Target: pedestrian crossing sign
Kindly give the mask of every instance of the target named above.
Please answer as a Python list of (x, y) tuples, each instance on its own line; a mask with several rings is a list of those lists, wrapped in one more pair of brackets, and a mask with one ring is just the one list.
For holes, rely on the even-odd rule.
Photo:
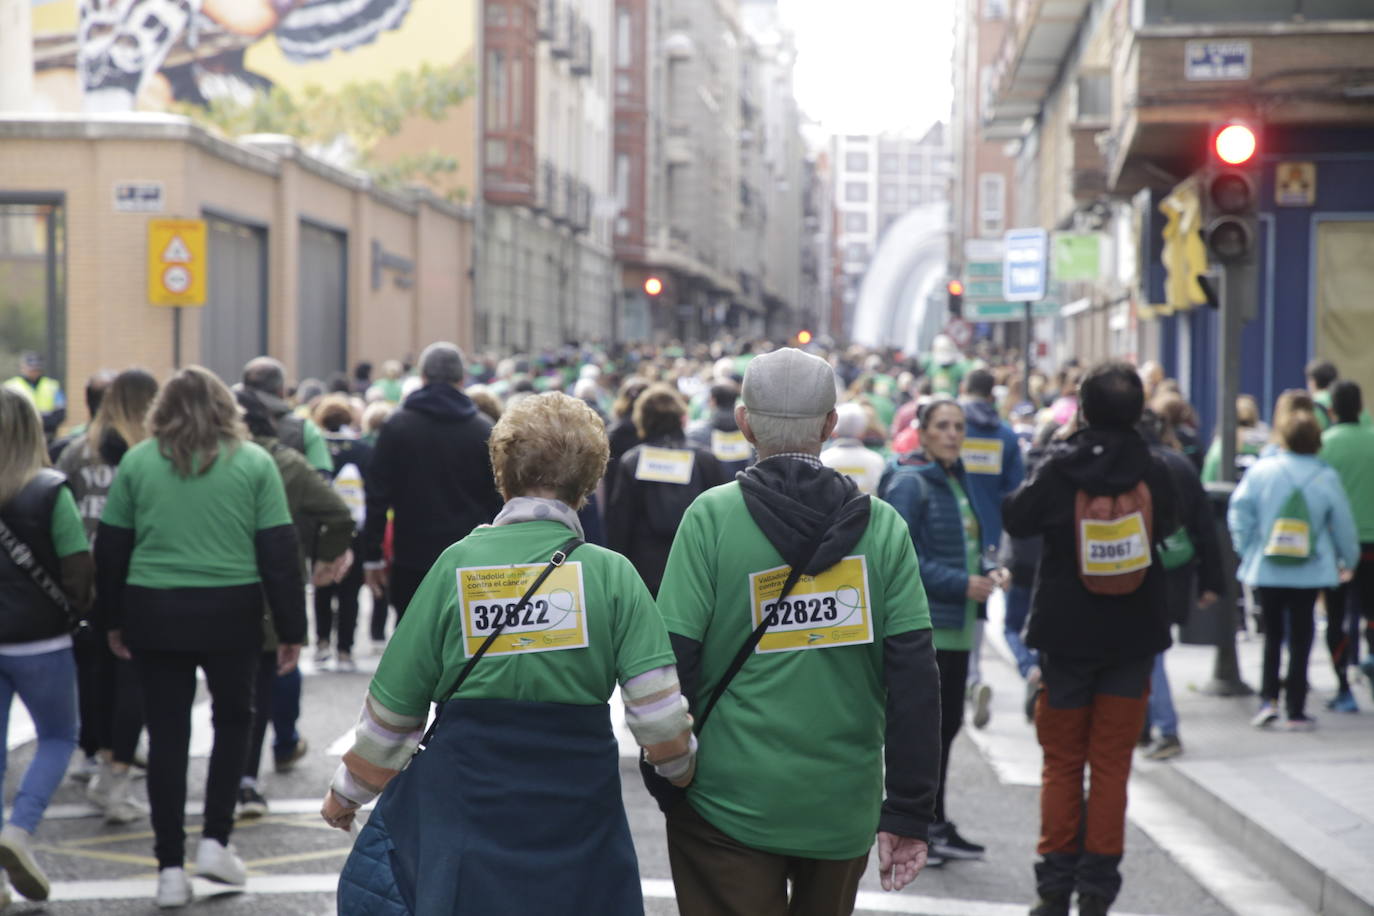
[(147, 275), (149, 304), (157, 306), (204, 306), (206, 298), (207, 249), (205, 220), (193, 219), (149, 219), (148, 224)]

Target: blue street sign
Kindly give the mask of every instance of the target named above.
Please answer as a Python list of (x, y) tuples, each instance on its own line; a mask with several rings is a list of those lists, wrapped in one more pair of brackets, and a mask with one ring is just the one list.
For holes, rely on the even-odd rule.
[(1009, 230), (1005, 236), (1005, 247), (1003, 281), (1003, 298), (1008, 301), (1033, 301), (1045, 298), (1047, 292), (1048, 272), (1048, 232), (1041, 228)]

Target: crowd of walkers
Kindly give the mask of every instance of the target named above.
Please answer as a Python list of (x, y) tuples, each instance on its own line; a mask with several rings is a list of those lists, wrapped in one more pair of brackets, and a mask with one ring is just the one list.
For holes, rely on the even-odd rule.
[[(1174, 626), (1225, 606), (1234, 574), (1265, 638), (1257, 728), (1312, 729), (1307, 672), (1320, 604), (1338, 687), (1327, 708), (1357, 713), (1350, 669), (1374, 681), (1374, 432), (1358, 386), (1321, 360), (1309, 366), (1307, 390), (1284, 391), (1265, 426), (1254, 398), (1239, 401), (1235, 469), (1225, 475), (1181, 389), (1156, 366), (1111, 362), (1021, 378), (1015, 353), (961, 353), (943, 336), (924, 359), (854, 348), (829, 354), (728, 341), (697, 347), (567, 348), (530, 357), (465, 359), (453, 344), (432, 344), (417, 361), (289, 387), (286, 367), (267, 356), (250, 361), (232, 387), (197, 366), (160, 381), (142, 370), (96, 374), (85, 389), (89, 423), (66, 433), (22, 386), (0, 389), (0, 725), (16, 692), (36, 724), (38, 745), (0, 835), (0, 865), (23, 897), (43, 900), (50, 890), (31, 840), (73, 754), (89, 798), (114, 825), (152, 817), (160, 907), (191, 902), (184, 841), (191, 711), (200, 670), (213, 704), (213, 738), (194, 873), (242, 886), (247, 872), (230, 839), (235, 821), (269, 811), (258, 777), (269, 721), (275, 770), (287, 771), (306, 755), (298, 657), (310, 639), (306, 596), (313, 596), (314, 662), (353, 672), (361, 595), (371, 594), (370, 642), (383, 652), (321, 812), (331, 826), (358, 832), (337, 896), (341, 914), (641, 913), (643, 905), (607, 702), (620, 690), (645, 785), (662, 810), (679, 907), (684, 914), (850, 913), (873, 845), (884, 889), (902, 889), (924, 868), (987, 855), (984, 846), (959, 832), (955, 740), (965, 720), (986, 727), (992, 696), (979, 665), (991, 607), (1026, 685), (1025, 710), (1044, 752), (1035, 915), (1106, 913), (1121, 887), (1127, 781), (1137, 743), (1154, 760), (1183, 753), (1164, 661)], [(1239, 480), (1220, 530), (1204, 487), (1226, 475)], [(512, 883), (534, 854), (540, 880)], [(146, 767), (147, 807), (133, 786)], [(1226, 567), (1226, 530), (1239, 566)]]

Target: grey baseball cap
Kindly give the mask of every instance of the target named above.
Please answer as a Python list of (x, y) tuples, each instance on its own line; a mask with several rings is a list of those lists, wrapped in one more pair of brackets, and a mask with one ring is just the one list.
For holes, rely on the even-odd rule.
[(824, 416), (834, 409), (836, 401), (835, 372), (825, 360), (794, 348), (783, 348), (757, 357), (749, 362), (743, 381), (742, 399), (749, 412), (780, 418), (804, 418)]

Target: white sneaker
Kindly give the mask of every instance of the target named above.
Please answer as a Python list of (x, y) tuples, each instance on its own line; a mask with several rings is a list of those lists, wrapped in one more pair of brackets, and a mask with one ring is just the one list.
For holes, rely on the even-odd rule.
[(159, 870), (156, 904), (160, 908), (172, 908), (184, 906), (190, 903), (192, 899), (192, 889), (190, 881), (184, 869), (180, 867), (170, 867)]
[(990, 719), (992, 690), (989, 684), (978, 682), (970, 692), (970, 699), (974, 707), (972, 722), (975, 727), (981, 729), (987, 725)]
[(199, 876), (224, 884), (240, 886), (246, 884), (246, 868), (242, 860), (237, 856), (235, 848), (231, 845), (227, 846), (207, 837), (202, 837), (199, 842), (196, 861), (197, 872)]
[(12, 824), (6, 824), (0, 831), (0, 867), (7, 871), (16, 890), (27, 899), (37, 901), (47, 900), (50, 892), (50, 882), (33, 857), (29, 847), (30, 835), (24, 830)]
[(87, 800), (101, 811), (105, 810), (110, 801), (110, 792), (114, 774), (109, 763), (101, 761), (98, 765), (97, 771), (89, 778), (85, 792)]
[(81, 756), (77, 764), (70, 771), (68, 775), (72, 780), (80, 782), (89, 782), (100, 769), (100, 760), (96, 757), (87, 757)]
[(105, 820), (107, 824), (120, 825), (134, 823), (148, 815), (148, 809), (134, 797), (131, 789), (132, 773), (126, 770), (122, 773), (112, 773), (110, 777), (110, 785), (105, 806)]

